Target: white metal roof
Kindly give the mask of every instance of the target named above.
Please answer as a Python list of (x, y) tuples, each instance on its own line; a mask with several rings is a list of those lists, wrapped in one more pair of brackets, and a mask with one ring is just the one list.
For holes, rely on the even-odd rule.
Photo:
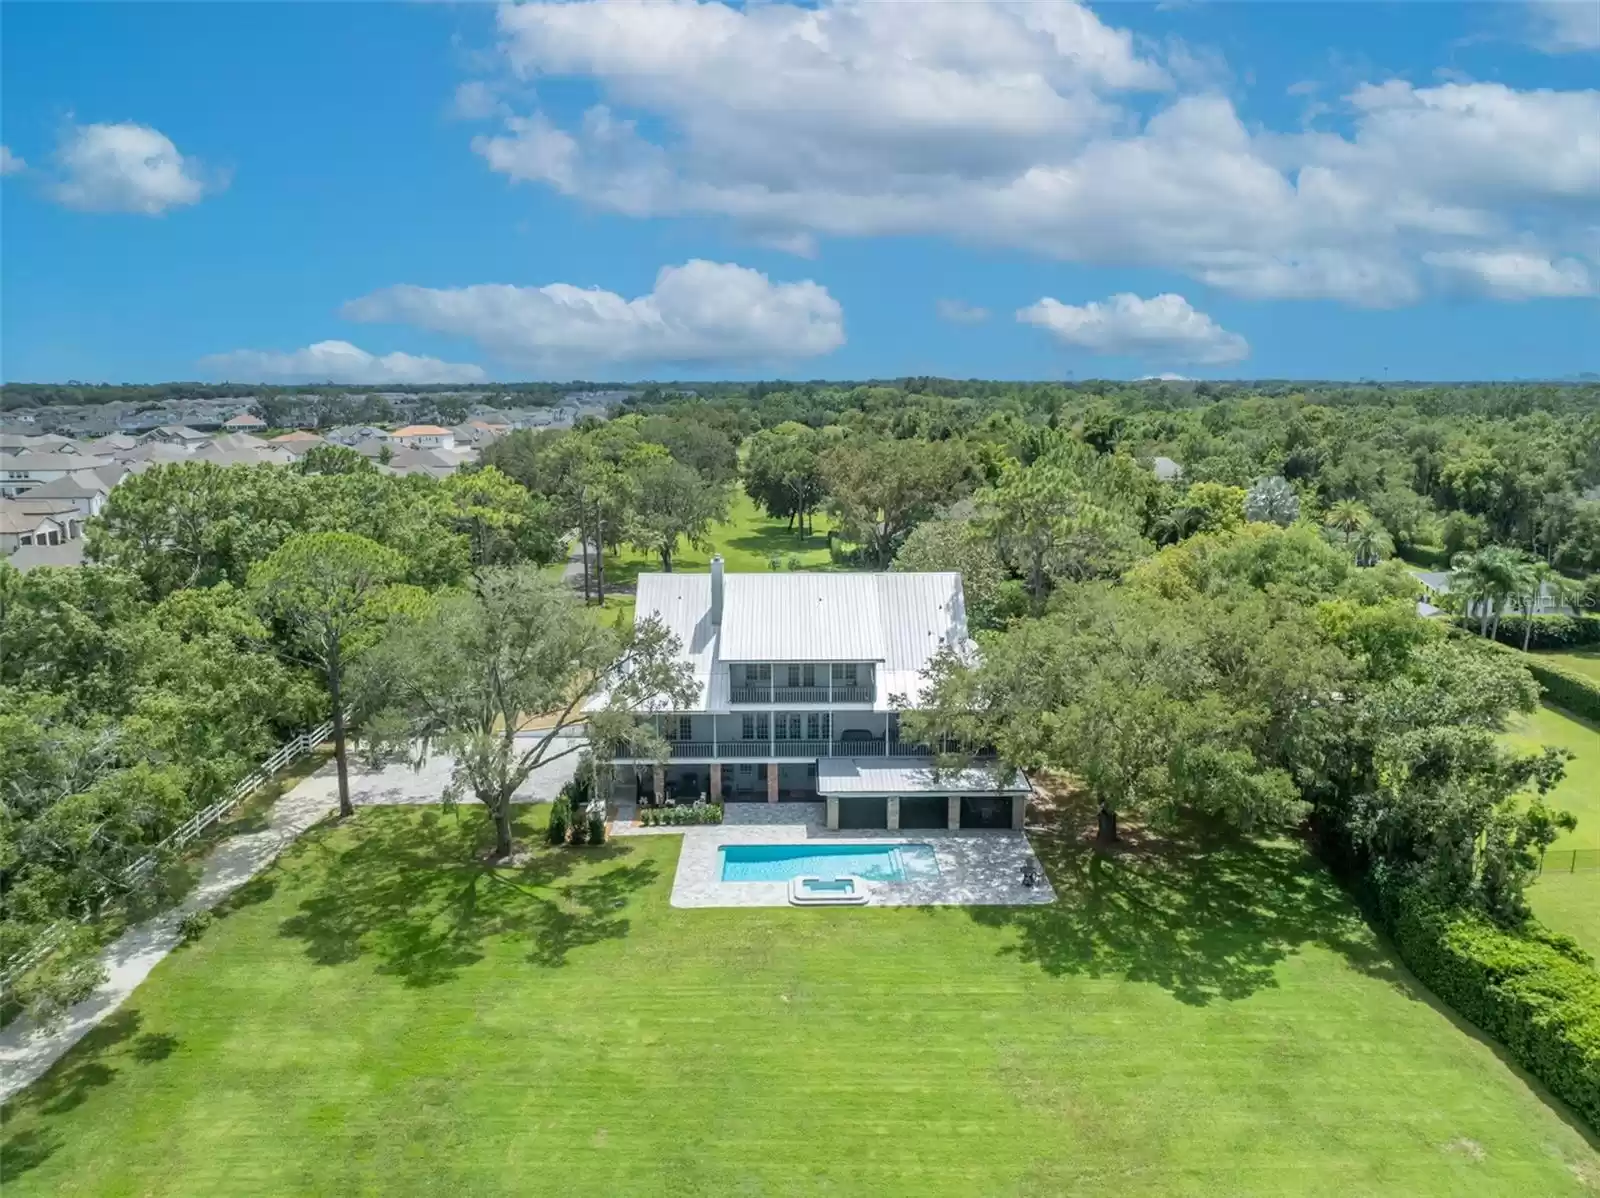
[(945, 644), (965, 649), (969, 644), (960, 574), (953, 572), (921, 573), (852, 573), (724, 574), (723, 622), (715, 626), (711, 614), (711, 574), (647, 573), (639, 576), (636, 597), (636, 622), (656, 615), (682, 643), (682, 651), (702, 685), (700, 699), (692, 710), (727, 710), (729, 694), (728, 662), (876, 662), (876, 709), (888, 710), (892, 695), (914, 701), (921, 694), (921, 671)]
[(823, 795), (983, 794), (1027, 794), (1032, 792), (1026, 776), (1019, 771), (1010, 770), (994, 765), (970, 765), (960, 769), (938, 771), (926, 760), (911, 758), (823, 758), (817, 762), (817, 792)]

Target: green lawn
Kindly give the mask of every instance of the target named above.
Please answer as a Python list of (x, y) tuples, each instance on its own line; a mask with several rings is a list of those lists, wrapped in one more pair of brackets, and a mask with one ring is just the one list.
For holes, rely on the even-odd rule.
[(1535, 656), (1550, 659), (1600, 683), (1600, 649), (1583, 649), (1558, 652), (1540, 653)]
[(1566, 778), (1550, 797), (1551, 804), (1571, 811), (1578, 817), (1578, 827), (1555, 842), (1548, 858), (1551, 868), (1529, 891), (1530, 901), (1537, 916), (1552, 928), (1574, 936), (1594, 955), (1600, 959), (1600, 867), (1568, 873), (1559, 865), (1561, 851), (1575, 849), (1600, 851), (1600, 729), (1551, 705), (1547, 705), (1521, 723), (1507, 738), (1519, 748), (1530, 749), (1549, 744), (1568, 748), (1575, 756), (1568, 764)]
[[(830, 525), (826, 514), (816, 514), (815, 531), (803, 539), (789, 529), (786, 521), (768, 517), (739, 487), (735, 487), (728, 521), (714, 526), (710, 532), (711, 550), (705, 551), (682, 545), (674, 560), (674, 571), (701, 572), (708, 570), (711, 554), (721, 552), (729, 572), (769, 572), (771, 557), (779, 557), (782, 570), (791, 568), (791, 558), (803, 570), (833, 569), (825, 538)], [(607, 558), (607, 581), (631, 584), (641, 572), (661, 570), (659, 555), (625, 549)]]
[(1147, 856), (1100, 859), (1073, 845), (1044, 851), (1063, 898), (1048, 909), (680, 910), (667, 905), (679, 838), (638, 837), (601, 850), (544, 852), (518, 872), (470, 865), (485, 836), (478, 812), (377, 808), (304, 839), (199, 940), (164, 962), (129, 1003), (5, 1113), (5, 1194), (558, 1194), (563, 1195), (1574, 1194), (1600, 1182), (1597, 1147), (1482, 1040), (1451, 1019), (1397, 967), (1328, 878), (1294, 845), (1173, 844)]

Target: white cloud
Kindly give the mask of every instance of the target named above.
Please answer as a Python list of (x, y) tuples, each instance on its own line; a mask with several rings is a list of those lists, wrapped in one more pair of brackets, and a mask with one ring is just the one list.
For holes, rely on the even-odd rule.
[(456, 88), (451, 107), (451, 114), (461, 120), (482, 120), (498, 115), (506, 115), (509, 111), (489, 83), (483, 80), (471, 80), (462, 83)]
[(940, 318), (948, 322), (958, 324), (977, 324), (986, 321), (991, 313), (983, 307), (969, 305), (962, 301), (950, 299), (940, 299), (935, 306)]
[(1591, 296), (1596, 291), (1589, 269), (1575, 257), (1555, 260), (1541, 253), (1514, 249), (1493, 251), (1453, 251), (1426, 254), (1425, 262), (1454, 277), (1467, 287), (1494, 298), (1510, 300)]
[(1066, 305), (1048, 296), (1017, 312), (1017, 320), (1046, 329), (1064, 343), (1100, 355), (1159, 359), (1213, 365), (1237, 362), (1248, 356), (1249, 348), (1244, 338), (1221, 327), (1206, 314), (1196, 311), (1183, 296), (1165, 293), (1147, 300), (1133, 294), (1125, 293), (1080, 306)]
[[(1073, 3), (749, 4), (531, 2), (501, 10), (502, 52), (509, 69), (524, 77), (576, 77), (592, 82), (603, 98), (569, 129), (537, 111), (513, 116), (472, 144), (494, 171), (633, 216), (712, 215), (730, 219), (768, 244), (828, 236), (928, 235), (999, 244), (1069, 261), (1172, 269), (1219, 288), (1258, 297), (1315, 297), (1378, 305), (1413, 302), (1435, 276), (1424, 254), (1487, 250), (1533, 238), (1562, 256), (1580, 253), (1583, 211), (1600, 198), (1600, 91), (1518, 90), (1492, 83), (1364, 84), (1337, 101), (1348, 134), (1248, 128), (1224, 94), (1179, 88), (1194, 72), (1140, 56), (1132, 37)], [(1127, 102), (1135, 90), (1158, 97), (1154, 111), (1143, 117)]]
[(488, 283), (444, 290), (405, 285), (386, 288), (345, 304), (343, 314), (352, 320), (394, 322), (470, 338), (507, 361), (538, 366), (565, 364), (662, 364), (707, 366), (806, 358), (827, 354), (844, 343), (842, 309), (825, 288), (813, 282), (772, 283), (765, 274), (737, 265), (694, 260), (660, 269), (652, 293), (629, 300), (613, 292), (555, 282), (538, 288)]
[(28, 168), (24, 159), (16, 155), (5, 145), (0, 145), (0, 176), (9, 175), (22, 172)]
[(397, 352), (376, 356), (346, 341), (328, 340), (294, 351), (238, 350), (202, 358), (201, 365), (210, 375), (245, 382), (275, 380), (313, 383), (378, 384), (472, 383), (486, 380), (484, 369), (474, 364), (445, 362), (440, 359)]
[(170, 207), (197, 203), (208, 188), (195, 161), (184, 157), (169, 138), (153, 128), (129, 122), (72, 126), (66, 130), (55, 155), (61, 176), (52, 189), (57, 200), (70, 207), (91, 211), (116, 211), (158, 215)]
[(1534, 45), (1550, 53), (1562, 53), (1600, 50), (1600, 5), (1591, 0), (1531, 0), (1529, 5)]

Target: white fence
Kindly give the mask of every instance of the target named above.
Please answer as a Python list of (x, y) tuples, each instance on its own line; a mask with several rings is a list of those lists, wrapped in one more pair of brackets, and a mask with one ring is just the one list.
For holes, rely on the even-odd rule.
[[(331, 721), (289, 740), (246, 777), (242, 779), (220, 800), (190, 818), (150, 852), (123, 871), (121, 878), (135, 882), (150, 872), (165, 853), (181, 849), (197, 838), (246, 797), (275, 776), (277, 772), (323, 743), (332, 733)], [(8, 961), (0, 971), (0, 986), (5, 986), (41, 960), (58, 945), (66, 933), (68, 924), (58, 923), (50, 928), (20, 954)]]

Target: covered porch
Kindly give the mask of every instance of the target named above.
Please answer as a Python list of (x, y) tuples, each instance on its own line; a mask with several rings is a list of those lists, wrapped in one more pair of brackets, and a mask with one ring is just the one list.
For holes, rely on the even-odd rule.
[(925, 759), (907, 758), (835, 758), (818, 761), (816, 789), (826, 805), (826, 826), (830, 829), (1023, 829), (1031, 787), (1023, 774), (994, 764), (974, 765), (954, 770), (938, 770)]

